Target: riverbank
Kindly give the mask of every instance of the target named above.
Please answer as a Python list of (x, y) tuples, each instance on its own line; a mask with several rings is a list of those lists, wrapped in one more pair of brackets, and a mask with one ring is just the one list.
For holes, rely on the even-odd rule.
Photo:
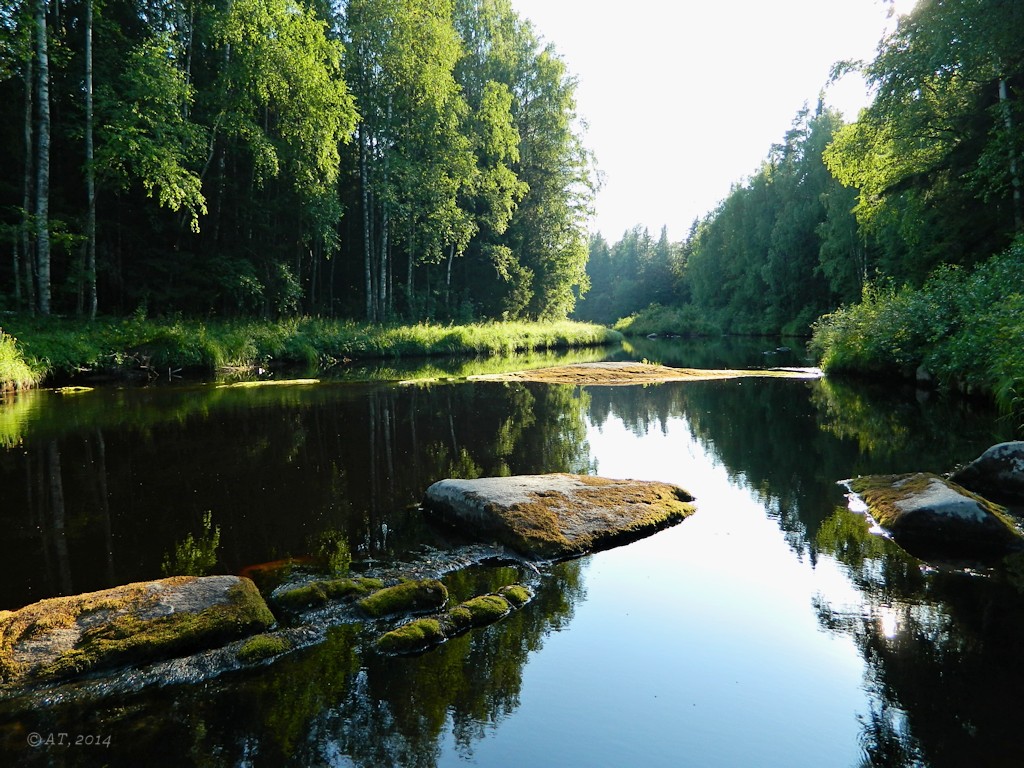
[(844, 307), (815, 321), (809, 349), (826, 373), (889, 377), (898, 376), (945, 388), (991, 396), (1005, 412), (1021, 415), (1024, 408), (1024, 298), (1019, 290), (1024, 278), (1024, 238), (1003, 253), (970, 269), (946, 266), (936, 270), (920, 288), (875, 286), (866, 289), (860, 303)]
[(454, 325), (379, 325), (313, 318), (294, 318), (277, 321), (156, 319), (139, 318), (86, 320), (11, 316), (4, 319), (0, 333), (0, 390), (29, 388), (42, 383), (102, 375), (134, 377), (155, 377), (181, 371), (213, 373), (218, 370), (294, 366), (323, 369), (357, 360), (446, 355), (501, 355), (522, 352), (602, 346), (622, 340), (618, 332), (596, 325), (566, 321), (541, 323), (519, 322)]

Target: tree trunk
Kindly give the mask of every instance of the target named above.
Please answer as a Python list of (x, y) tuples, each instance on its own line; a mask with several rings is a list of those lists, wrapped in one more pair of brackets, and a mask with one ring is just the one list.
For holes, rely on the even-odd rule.
[(999, 83), (999, 99), (1002, 111), (1008, 142), (1009, 170), (1012, 188), (1012, 203), (1015, 231), (1019, 233), (1024, 232), (1024, 211), (1022, 211), (1022, 201), (1021, 182), (1013, 139), (1013, 120), (1006, 78), (1000, 78)]
[(452, 271), (455, 251), (455, 247), (454, 244), (450, 244), (446, 271), (445, 292), (445, 304), (450, 318), (451, 312), (451, 303), (450, 299)]
[(88, 309), (90, 320), (95, 319), (98, 305), (96, 263), (96, 197), (94, 158), (93, 59), (92, 37), (93, 33), (93, 0), (85, 0), (85, 98), (86, 114), (85, 137), (87, 202), (85, 279), (88, 296)]
[(368, 146), (365, 124), (361, 124), (359, 128), (360, 158), (360, 178), (362, 198), (364, 262), (364, 276), (366, 303), (366, 320), (373, 323), (376, 319), (374, 309), (375, 307), (372, 274), (372, 249), (370, 219), (369, 189)]
[(49, 214), (50, 118), (48, 50), (46, 12), (46, 0), (36, 0), (35, 13), (37, 63), (38, 61), (37, 84), (39, 124), (38, 128), (36, 201), (35, 212), (36, 219), (38, 279), (38, 311), (44, 315), (50, 315), (50, 244), (48, 224)]
[[(25, 65), (24, 83), (25, 89), (23, 129), (24, 164), (22, 206), (20, 228), (20, 259), (16, 248), (14, 268), (16, 306), (22, 307), (23, 298), (30, 308), (34, 310), (34, 287), (31, 278), (31, 264), (32, 260), (30, 219), (29, 210), (31, 205), (33, 168), (33, 136), (32, 125), (33, 111), (34, 69), (32, 57), (27, 57)], [(24, 285), (21, 271), (24, 267)]]

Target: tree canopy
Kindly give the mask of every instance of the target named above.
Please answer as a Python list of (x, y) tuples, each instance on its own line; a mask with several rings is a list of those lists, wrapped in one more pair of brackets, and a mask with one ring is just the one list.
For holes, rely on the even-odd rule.
[[(54, 312), (83, 311), (83, 295), (94, 292), (104, 313), (131, 311), (277, 315), (301, 312), (382, 320), (565, 317), (585, 286), (586, 218), (593, 195), (593, 161), (583, 146), (575, 105), (575, 81), (558, 55), (505, 0), (150, 0), (72, 1), (16, 0), (0, 10), (0, 103), (7, 117), (0, 129), (0, 242), (12, 257), (0, 260), (0, 307), (47, 312), (42, 296), (52, 287)], [(95, 232), (95, 263), (85, 252)]]
[(595, 290), (580, 304), (579, 315), (607, 322), (641, 310), (650, 302), (688, 306), (687, 318), (702, 318), (729, 332), (807, 334), (816, 317), (858, 300), (866, 289), (921, 285), (943, 265), (971, 267), (1005, 251), (1024, 231), (1020, 176), (1024, 167), (1024, 4), (1013, 0), (921, 0), (880, 44), (874, 61), (863, 63), (839, 62), (836, 75), (859, 67), (874, 90), (873, 102), (852, 122), (844, 124), (839, 114), (822, 106), (799, 112), (790, 130), (751, 177), (735, 185), (719, 206), (695, 223), (684, 241), (672, 247), (669, 262), (674, 294), (666, 298), (666, 272), (647, 274), (637, 254), (650, 247), (635, 230), (614, 245), (592, 240), (589, 270)]

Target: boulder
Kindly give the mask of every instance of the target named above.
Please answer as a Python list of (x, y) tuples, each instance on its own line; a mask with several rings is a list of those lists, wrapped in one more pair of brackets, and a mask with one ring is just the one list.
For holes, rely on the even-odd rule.
[(1024, 504), (1024, 441), (1000, 443), (989, 448), (978, 458), (952, 475), (950, 480), (974, 492), (1003, 503), (1014, 505)]
[(683, 520), (695, 511), (690, 494), (674, 485), (651, 481), (615, 480), (599, 477), (564, 474), (441, 480), (427, 489), (422, 506), (429, 512), (481, 540), (495, 540), (528, 558), (543, 560), (563, 559), (637, 539)]
[(993, 562), (1009, 554), (1024, 550), (1024, 535), (1002, 508), (939, 476), (927, 473), (865, 476), (847, 482), (850, 489), (864, 500), (871, 516), (903, 548), (915, 556), (925, 560), (968, 561)]
[(94, 671), (179, 657), (219, 646), (263, 631), (274, 625), (274, 618), (252, 581), (234, 576), (176, 577), (155, 581), (134, 583), (92, 593), (49, 599), (0, 615), (0, 685), (18, 685), (38, 681), (56, 681)]

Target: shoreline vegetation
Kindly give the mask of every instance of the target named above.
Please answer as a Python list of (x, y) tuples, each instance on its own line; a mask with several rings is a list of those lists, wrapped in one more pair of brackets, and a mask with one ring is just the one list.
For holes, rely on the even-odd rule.
[(88, 320), (10, 316), (0, 324), (0, 391), (26, 389), (57, 381), (74, 380), (90, 376), (137, 377), (166, 375), (166, 371), (211, 373), (227, 369), (255, 369), (279, 366), (304, 366), (321, 370), (358, 360), (393, 360), (398, 358), (473, 355), (508, 355), (525, 352), (605, 346), (620, 341), (623, 335), (602, 326), (571, 321), (483, 323), (448, 325), (422, 323), (413, 325), (381, 325), (314, 318), (290, 318), (277, 321), (161, 319), (133, 318)]

